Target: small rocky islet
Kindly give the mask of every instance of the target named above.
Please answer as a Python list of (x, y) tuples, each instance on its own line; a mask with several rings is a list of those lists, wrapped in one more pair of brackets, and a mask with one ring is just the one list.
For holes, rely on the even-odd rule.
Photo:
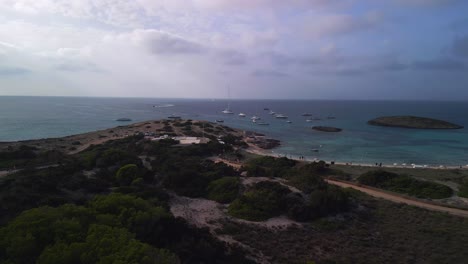
[(324, 126), (315, 126), (311, 128), (314, 130), (324, 132), (340, 132), (343, 130), (340, 128)]
[(423, 117), (411, 116), (385, 116), (383, 117), (379, 117), (368, 121), (369, 125), (379, 126), (394, 127), (404, 128), (421, 129), (462, 129), (462, 126), (445, 121), (441, 120)]

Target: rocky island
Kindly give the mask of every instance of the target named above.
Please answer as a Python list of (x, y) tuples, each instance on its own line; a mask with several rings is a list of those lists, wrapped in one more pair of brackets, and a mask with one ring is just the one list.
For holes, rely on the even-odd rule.
[(319, 126), (315, 126), (311, 128), (314, 130), (324, 132), (340, 132), (343, 130), (340, 128), (333, 127)]
[(462, 126), (445, 121), (430, 118), (411, 116), (387, 116), (383, 117), (379, 117), (368, 121), (368, 124), (378, 126), (398, 127), (402, 128), (425, 129), (460, 129), (464, 127)]

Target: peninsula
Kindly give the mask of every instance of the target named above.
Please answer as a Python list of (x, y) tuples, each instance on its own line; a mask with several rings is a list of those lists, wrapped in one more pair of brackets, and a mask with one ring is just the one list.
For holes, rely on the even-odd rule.
[(402, 128), (425, 129), (461, 129), (464, 127), (459, 125), (451, 123), (446, 121), (429, 118), (424, 117), (408, 116), (387, 116), (383, 117), (379, 117), (368, 121), (368, 124), (376, 126), (398, 127)]
[[(74, 263), (76, 258), (84, 260), (78, 263), (97, 263), (101, 260), (124, 263), (172, 264), (189, 263), (361, 263), (361, 259), (371, 263), (413, 263), (416, 258), (425, 262), (463, 263), (466, 258), (464, 249), (468, 241), (468, 212), (463, 205), (468, 193), (467, 170), (443, 170), (364, 167), (339, 165), (320, 161), (311, 162), (255, 154), (251, 151), (274, 146), (279, 143), (260, 133), (237, 130), (220, 124), (193, 120), (153, 120), (60, 138), (0, 143), (0, 263)], [(342, 187), (358, 189), (362, 194)], [(457, 183), (458, 192), (451, 187)]]

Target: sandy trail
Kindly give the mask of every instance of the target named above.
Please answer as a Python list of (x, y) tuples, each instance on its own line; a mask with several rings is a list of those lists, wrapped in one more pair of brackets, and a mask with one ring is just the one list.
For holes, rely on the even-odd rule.
[(395, 194), (391, 194), (384, 191), (380, 191), (362, 186), (359, 186), (354, 184), (337, 181), (326, 179), (327, 183), (335, 185), (344, 188), (351, 188), (360, 191), (377, 198), (381, 198), (387, 200), (398, 203), (403, 203), (409, 205), (418, 207), (423, 208), (434, 211), (445, 212), (454, 215), (463, 217), (468, 218), (468, 210), (464, 210), (455, 208), (446, 207), (442, 206), (415, 200), (406, 198)]

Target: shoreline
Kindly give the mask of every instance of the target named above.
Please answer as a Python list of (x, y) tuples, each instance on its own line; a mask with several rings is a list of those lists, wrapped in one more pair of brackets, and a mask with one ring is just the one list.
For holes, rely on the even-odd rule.
[[(102, 144), (110, 140), (116, 140), (124, 138), (137, 132), (143, 132), (148, 129), (148, 125), (154, 130), (163, 127), (159, 124), (168, 119), (161, 119), (157, 120), (150, 120), (122, 125), (110, 128), (61, 137), (57, 137), (38, 139), (32, 139), (16, 141), (0, 141), (0, 151), (6, 150), (10, 146), (28, 145), (45, 149), (56, 149), (61, 150), (68, 154), (75, 154), (85, 149), (91, 145), (97, 145)], [(468, 165), (441, 165), (399, 164), (380, 164), (361, 162), (351, 162), (331, 160), (326, 160), (304, 156), (288, 154), (274, 152), (278, 148), (267, 149), (263, 149), (248, 142), (248, 148), (244, 151), (257, 155), (277, 157), (286, 157), (294, 160), (310, 162), (323, 160), (329, 164), (333, 163), (334, 165), (343, 166), (348, 166), (374, 168), (392, 168), (415, 169), (460, 170), (468, 170)], [(244, 135), (247, 131), (229, 127), (237, 133), (243, 136), (244, 142), (248, 138)], [(193, 122), (204, 122), (212, 124), (212, 122), (201, 120), (193, 120)], [(80, 142), (80, 145), (74, 145), (73, 142)], [(179, 120), (182, 122), (188, 120)]]
[[(364, 167), (369, 168), (388, 168), (411, 169), (427, 169), (448, 170), (452, 170), (456, 169), (460, 170), (468, 170), (468, 165), (463, 166), (445, 165), (436, 166), (432, 165), (424, 165), (414, 164), (400, 165), (386, 164), (378, 165), (370, 163), (362, 163), (350, 162), (336, 161), (324, 160), (327, 164), (331, 164), (333, 161), (333, 165), (344, 166)], [(274, 149), (261, 149), (255, 146), (249, 145), (249, 148), (245, 151), (253, 154), (264, 156), (277, 157), (286, 157), (293, 160), (299, 161), (312, 162), (316, 161), (320, 161), (323, 159), (316, 159), (318, 158), (311, 159), (304, 156), (302, 160), (300, 155), (292, 155), (274, 152)]]

